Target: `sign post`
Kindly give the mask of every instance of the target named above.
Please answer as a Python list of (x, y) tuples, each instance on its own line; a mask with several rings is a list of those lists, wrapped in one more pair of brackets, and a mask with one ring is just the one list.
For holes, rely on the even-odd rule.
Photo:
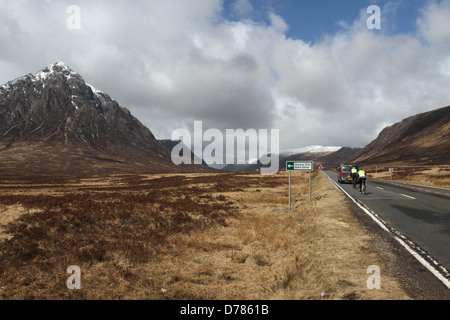
[(311, 203), (311, 195), (312, 191), (311, 182), (311, 175), (314, 167), (313, 165), (313, 161), (287, 161), (286, 164), (286, 170), (289, 171), (289, 210), (291, 210), (291, 172), (294, 171), (300, 171), (309, 172), (309, 200)]
[(291, 210), (291, 171), (289, 171), (289, 210)]
[(394, 168), (389, 168), (390, 176), (390, 180), (392, 180), (392, 173), (394, 172)]
[(312, 183), (311, 179), (312, 180), (311, 174), (312, 176), (312, 171), (313, 170), (309, 171), (309, 202), (311, 202), (312, 186), (311, 188)]

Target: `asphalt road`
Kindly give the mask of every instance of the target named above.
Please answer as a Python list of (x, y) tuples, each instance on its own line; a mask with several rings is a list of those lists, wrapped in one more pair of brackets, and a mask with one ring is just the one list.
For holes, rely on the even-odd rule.
[(438, 276), (444, 278), (443, 283), (448, 289), (450, 264), (450, 191), (444, 190), (409, 186), (389, 181), (367, 180), (367, 194), (363, 196), (359, 193), (359, 189), (354, 190), (352, 184), (337, 184), (337, 172), (331, 171), (325, 171), (327, 175), (352, 198), (376, 217), (395, 235), (400, 239), (404, 240), (414, 252), (422, 257), (438, 272)]

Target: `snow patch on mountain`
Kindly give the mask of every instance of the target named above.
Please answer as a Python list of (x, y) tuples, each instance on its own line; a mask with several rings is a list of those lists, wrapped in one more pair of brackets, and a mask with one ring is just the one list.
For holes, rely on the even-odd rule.
[(104, 94), (104, 92), (103, 92), (91, 85), (86, 83), (86, 85), (90, 87), (93, 92), (97, 95), (100, 94)]
[(43, 81), (45, 80), (55, 72), (62, 72), (64, 76), (68, 79), (70, 79), (73, 75), (77, 74), (72, 70), (66, 64), (61, 61), (58, 61), (57, 63), (50, 65), (46, 68), (40, 71), (36, 72), (33, 76), (32, 80), (35, 81)]
[(18, 83), (24, 80), (30, 79), (34, 82), (43, 82), (49, 78), (53, 74), (56, 72), (61, 72), (68, 80), (73, 76), (78, 74), (73, 70), (62, 61), (59, 61), (54, 64), (49, 65), (45, 68), (34, 73), (30, 73), (23, 76), (19, 77), (0, 86), (0, 90), (5, 91), (9, 91)]
[[(283, 150), (278, 153), (280, 159), (286, 158), (292, 155), (298, 154), (311, 153), (330, 153), (335, 152), (343, 148), (341, 147), (329, 146), (311, 145), (313, 146), (308, 146), (306, 147)], [(249, 164), (257, 164), (257, 163), (259, 159), (250, 159), (248, 163)]]
[(300, 148), (296, 148), (287, 150), (284, 150), (280, 151), (280, 155), (285, 156), (294, 155), (292, 154), (312, 153), (335, 152), (341, 149), (343, 147), (328, 146), (312, 145), (314, 146), (309, 146)]

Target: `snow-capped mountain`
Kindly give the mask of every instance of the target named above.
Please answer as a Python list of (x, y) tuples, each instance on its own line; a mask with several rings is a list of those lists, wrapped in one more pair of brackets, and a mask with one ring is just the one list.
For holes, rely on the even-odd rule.
[(301, 148), (297, 148), (286, 150), (284, 150), (280, 151), (280, 156), (283, 157), (287, 157), (295, 154), (316, 153), (324, 153), (335, 152), (341, 149), (342, 147), (327, 146), (314, 145)]
[(0, 168), (0, 172), (21, 174), (57, 172), (69, 174), (107, 172), (156, 172), (165, 171), (170, 172), (182, 170), (182, 167), (177, 167), (171, 162), (170, 152), (159, 143), (149, 129), (140, 123), (127, 109), (122, 107), (107, 94), (86, 83), (82, 77), (63, 62), (58, 62), (36, 72), (28, 74), (0, 86), (0, 160), (3, 164)]

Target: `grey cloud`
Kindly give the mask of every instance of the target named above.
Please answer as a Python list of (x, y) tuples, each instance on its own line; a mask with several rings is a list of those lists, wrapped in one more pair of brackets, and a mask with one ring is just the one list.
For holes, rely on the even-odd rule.
[[(315, 144), (363, 146), (375, 138), (379, 129), (413, 114), (449, 104), (450, 56), (448, 17), (450, 2), (432, 3), (424, 9), (418, 24), (418, 34), (392, 35), (367, 30), (363, 15), (340, 32), (313, 44), (287, 38), (284, 34), (288, 27), (283, 18), (273, 13), (269, 17), (272, 25), (259, 24), (248, 19), (234, 22), (227, 21), (221, 16), (222, 2), (218, 0), (90, 1), (76, 1), (81, 8), (82, 30), (68, 30), (66, 26), (66, 9), (73, 1), (0, 0), (0, 41), (7, 44), (0, 49), (0, 79), (2, 83), (60, 60), (64, 61), (83, 76), (87, 82), (106, 92), (123, 106), (127, 107), (159, 138), (169, 138), (172, 131), (178, 128), (192, 128), (194, 119), (204, 121), (205, 128), (230, 129), (279, 129), (283, 149)], [(358, 135), (340, 122), (343, 118), (350, 123), (363, 123), (366, 129)]]

